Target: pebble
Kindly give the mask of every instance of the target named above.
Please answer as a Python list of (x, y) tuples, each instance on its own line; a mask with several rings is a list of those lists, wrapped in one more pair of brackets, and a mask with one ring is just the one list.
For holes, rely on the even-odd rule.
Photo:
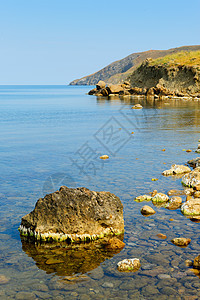
[(110, 157), (107, 155), (104, 155), (100, 156), (100, 159), (108, 159)]
[(104, 282), (102, 285), (102, 287), (107, 288), (113, 288), (114, 287), (113, 283), (109, 282)]
[(160, 279), (167, 279), (171, 278), (171, 276), (167, 274), (159, 274), (157, 277)]

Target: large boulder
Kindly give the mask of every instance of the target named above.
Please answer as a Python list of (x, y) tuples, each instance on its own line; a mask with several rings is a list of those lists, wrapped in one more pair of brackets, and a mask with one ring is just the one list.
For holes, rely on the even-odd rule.
[(174, 164), (174, 166), (173, 164), (169, 170), (165, 170), (162, 174), (166, 176), (173, 175), (175, 175), (187, 173), (191, 171), (192, 170), (188, 167), (183, 165), (178, 165)]
[(182, 184), (189, 187), (194, 187), (200, 184), (200, 167), (195, 168), (193, 171), (189, 172), (191, 173), (185, 174), (182, 178)]
[(100, 80), (96, 85), (97, 90), (104, 89), (106, 87), (106, 83), (104, 81)]
[(123, 233), (124, 229), (123, 210), (123, 206), (119, 198), (109, 192), (95, 192), (85, 188), (79, 188), (73, 189), (62, 186), (60, 190), (39, 199), (36, 204), (34, 210), (22, 218), (21, 224), (19, 228), (20, 233), (28, 238), (33, 238), (38, 240), (51, 241), (63, 241), (65, 240), (73, 242), (88, 241), (98, 239), (111, 234), (113, 235)]
[(120, 94), (118, 93), (124, 90), (124, 89), (121, 84), (115, 84), (111, 85), (108, 85), (107, 89), (109, 90), (109, 94)]

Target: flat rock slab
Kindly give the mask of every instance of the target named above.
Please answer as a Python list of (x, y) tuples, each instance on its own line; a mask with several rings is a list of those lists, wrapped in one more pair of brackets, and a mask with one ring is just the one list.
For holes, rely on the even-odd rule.
[(19, 228), (21, 235), (37, 240), (50, 241), (68, 241), (73, 242), (88, 241), (98, 239), (110, 234), (114, 235), (124, 233), (123, 206), (119, 198), (109, 192), (95, 192), (85, 188), (70, 189), (63, 185), (60, 190), (46, 196), (38, 200), (33, 211), (22, 218), (21, 224)]

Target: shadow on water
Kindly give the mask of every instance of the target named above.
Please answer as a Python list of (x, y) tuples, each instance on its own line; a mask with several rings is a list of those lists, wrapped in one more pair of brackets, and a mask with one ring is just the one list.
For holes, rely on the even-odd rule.
[[(61, 243), (32, 243), (21, 237), (22, 247), (23, 251), (30, 257), (32, 257), (36, 264), (39, 269), (44, 270), (48, 275), (53, 273), (59, 276), (70, 276), (78, 274), (84, 274), (95, 269), (102, 263), (107, 259), (113, 258), (113, 256), (121, 251), (121, 249), (110, 251), (105, 248), (105, 244), (99, 240), (88, 243), (73, 244)], [(123, 235), (119, 238), (123, 240)]]

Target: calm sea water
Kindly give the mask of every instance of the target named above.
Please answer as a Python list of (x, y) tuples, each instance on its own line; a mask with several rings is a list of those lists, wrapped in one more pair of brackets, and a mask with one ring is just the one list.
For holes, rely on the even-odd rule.
[[(187, 258), (193, 260), (199, 253), (200, 248), (199, 241), (200, 231), (198, 223), (194, 223), (184, 217), (179, 210), (170, 211), (163, 208), (155, 208), (156, 214), (148, 218), (141, 216), (140, 210), (144, 203), (137, 203), (133, 200), (138, 195), (148, 193), (156, 189), (164, 193), (173, 188), (182, 189), (180, 179), (161, 176), (162, 171), (170, 167), (172, 163), (185, 164), (188, 160), (198, 156), (195, 152), (200, 136), (200, 103), (196, 101), (171, 100), (155, 101), (142, 98), (101, 98), (85, 95), (91, 87), (45, 86), (0, 86), (0, 203), (0, 299), (159, 299), (200, 299), (200, 278), (190, 268), (185, 266), (184, 262)], [(124, 206), (125, 231), (124, 240), (127, 246), (119, 253), (110, 255), (104, 252), (99, 252), (99, 246), (95, 244), (76, 247), (68, 247), (60, 246), (53, 248), (40, 245), (31, 245), (21, 241), (18, 229), (21, 218), (32, 210), (38, 198), (43, 197), (46, 193), (55, 191), (63, 184), (73, 187), (84, 186), (97, 191), (103, 190), (112, 192), (119, 196)], [(116, 270), (116, 263), (125, 258), (135, 258), (140, 258), (142, 266), (137, 273), (121, 273)], [(180, 248), (173, 245), (169, 240), (181, 236), (188, 237), (193, 240), (187, 248)], [(132, 104), (140, 103), (145, 107), (141, 110), (131, 110)], [(99, 155), (108, 154), (110, 158), (103, 162), (99, 160)], [(167, 234), (167, 239), (161, 240), (155, 235), (159, 233)], [(49, 258), (60, 260), (60, 263), (46, 263)], [(192, 153), (187, 153), (182, 149), (192, 149)], [(151, 179), (158, 178), (157, 182)]]

